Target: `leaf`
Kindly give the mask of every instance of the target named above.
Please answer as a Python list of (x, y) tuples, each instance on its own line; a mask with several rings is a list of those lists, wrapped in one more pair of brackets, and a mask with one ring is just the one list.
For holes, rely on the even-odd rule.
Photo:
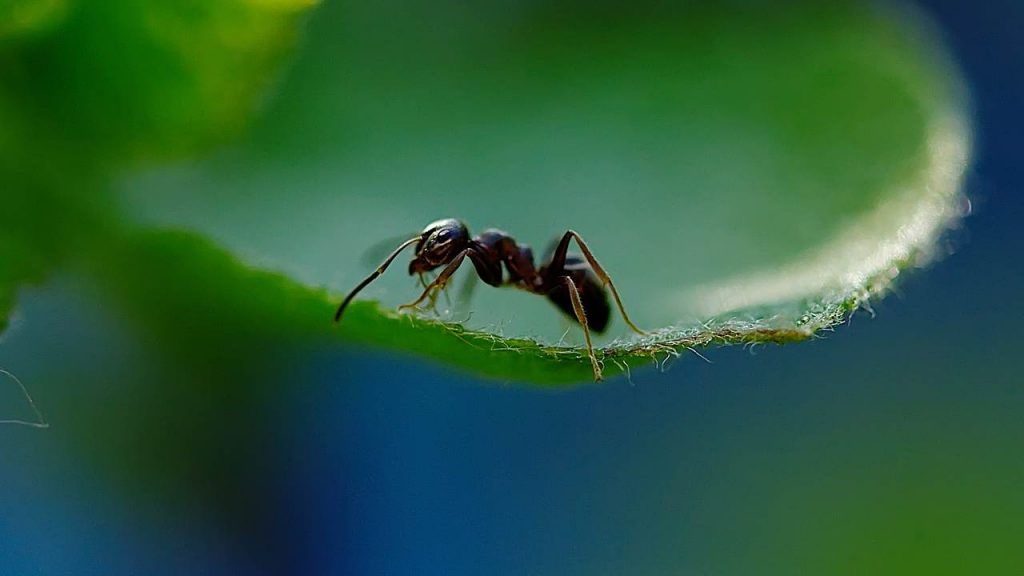
[(112, 0), (100, 3), (71, 0), (17, 0), (0, 14), (0, 54), (5, 103), (19, 114), (15, 127), (44, 137), (29, 147), (38, 152), (51, 146), (85, 156), (108, 167), (122, 168), (130, 161), (145, 161), (188, 154), (237, 134), (259, 108), (260, 98), (275, 77), (282, 59), (292, 51), (300, 15), (316, 0), (222, 1)]
[[(660, 355), (713, 344), (796, 341), (841, 321), (866, 301), (884, 293), (900, 272), (932, 258), (937, 239), (964, 211), (960, 188), (971, 143), (958, 78), (924, 23), (911, 14), (895, 14), (855, 3), (772, 6), (735, 11), (706, 6), (615, 8), (569, 4), (470, 7), (430, 3), (396, 14), (374, 5), (326, 6), (312, 26), (309, 42), (274, 103), (240, 145), (206, 160), (137, 174), (122, 186), (132, 213), (149, 225), (183, 227), (206, 234), (250, 266), (274, 270), (295, 281), (271, 310), (293, 300), (312, 333), (329, 330), (315, 321), (366, 273), (358, 254), (378, 240), (447, 216), (463, 217), (474, 231), (497, 225), (539, 249), (567, 228), (580, 232), (615, 279), (634, 320), (655, 332), (647, 338), (633, 338), (616, 322), (599, 353), (609, 370)], [(578, 348), (555, 343), (580, 343), (579, 335), (543, 299), (510, 290), (477, 289), (465, 329), (451, 326), (463, 316), (442, 316), (446, 323), (397, 317), (389, 310), (417, 293), (398, 266), (365, 293), (384, 305), (357, 303), (341, 329), (348, 338), (425, 355), (493, 376), (547, 382), (585, 377)], [(332, 294), (301, 291), (302, 285), (327, 286)]]
[(117, 238), (112, 247), (92, 263), (91, 276), (99, 279), (118, 304), (166, 349), (191, 365), (234, 367), (256, 363), (260, 350), (278, 349), (285, 345), (312, 345), (338, 341), (367, 345), (394, 346), (396, 332), (403, 333), (402, 348), (492, 377), (509, 377), (548, 383), (578, 382), (592, 376), (589, 361), (578, 349), (563, 347), (540, 347), (529, 341), (498, 339), (491, 335), (470, 332), (457, 325), (449, 325), (383, 310), (371, 302), (357, 302), (342, 328), (330, 322), (336, 303), (326, 291), (309, 288), (283, 275), (249, 268), (208, 240), (182, 231), (146, 231), (129, 233)]
[(109, 184), (114, 175), (131, 166), (193, 154), (237, 134), (257, 111), (262, 97), (294, 43), (301, 14), (315, 2), (309, 0), (223, 1), (114, 0), (101, 2), (80, 2), (73, 0), (13, 0), (0, 7), (0, 279), (0, 330), (6, 325), (19, 287), (39, 280), (68, 257), (90, 252), (96, 242), (122, 217), (120, 204), (110, 195)]

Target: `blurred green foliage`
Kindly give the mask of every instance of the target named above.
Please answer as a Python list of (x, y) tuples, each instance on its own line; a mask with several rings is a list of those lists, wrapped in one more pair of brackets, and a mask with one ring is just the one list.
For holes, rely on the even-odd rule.
[(0, 319), (6, 320), (17, 287), (26, 280), (37, 280), (70, 252), (87, 253), (122, 220), (109, 188), (113, 178), (132, 167), (197, 153), (238, 134), (259, 109), (263, 95), (296, 41), (300, 16), (312, 3), (306, 0), (212, 2), (28, 0), (15, 0), (0, 7), (0, 182), (2, 186), (3, 219), (0, 234)]
[(294, 46), (299, 15), (314, 3), (307, 0), (262, 1), (234, 0), (220, 2), (144, 0), (117, 0), (105, 2), (73, 2), (28, 0), (16, 2), (8, 8), (10, 14), (3, 40), (5, 115), (18, 118), (15, 131), (5, 131), (24, 143), (29, 135), (55, 141), (31, 146), (38, 153), (61, 141), (67, 154), (86, 156), (105, 167), (124, 169), (132, 162), (157, 160), (193, 153), (237, 135), (260, 107), (261, 98)]

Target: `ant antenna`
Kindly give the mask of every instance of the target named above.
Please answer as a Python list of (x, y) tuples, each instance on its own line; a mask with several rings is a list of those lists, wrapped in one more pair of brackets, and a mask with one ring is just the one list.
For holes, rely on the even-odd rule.
[(392, 252), (375, 271), (366, 278), (351, 291), (340, 305), (336, 312), (334, 319), (335, 323), (339, 322), (344, 311), (350, 302), (359, 292), (382, 274), (399, 254), (408, 246), (422, 240), (423, 236), (419, 235), (405, 241)]

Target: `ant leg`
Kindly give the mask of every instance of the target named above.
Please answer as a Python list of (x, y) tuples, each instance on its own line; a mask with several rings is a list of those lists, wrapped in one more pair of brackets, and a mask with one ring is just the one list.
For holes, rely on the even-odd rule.
[(573, 230), (569, 230), (565, 234), (558, 245), (551, 261), (551, 265), (561, 268), (564, 264), (570, 238), (575, 239), (585, 258), (602, 283), (609, 287), (618, 308), (627, 325), (637, 334), (646, 335), (647, 333), (636, 326), (629, 317), (622, 303), (620, 296), (609, 275), (596, 259), (591, 251), (580, 235)]
[[(426, 308), (433, 311), (436, 313), (437, 292), (436, 290), (430, 294), (429, 300), (430, 298), (429, 306)], [(426, 279), (427, 273), (418, 273), (418, 282), (422, 288), (427, 289), (429, 284)]]
[(399, 306), (399, 310), (403, 310), (409, 308), (416, 308), (423, 300), (427, 299), (436, 288), (443, 287), (462, 263), (470, 249), (467, 249), (460, 253), (438, 276), (435, 280), (428, 285), (418, 299), (411, 303)]
[(441, 286), (439, 290), (435, 291), (432, 300), (432, 307), (436, 306), (437, 296), (439, 291), (444, 297), (445, 303), (449, 311), (452, 307), (452, 302), (448, 292), (448, 288), (446, 284), (445, 286)]
[(602, 381), (602, 372), (593, 350), (589, 328), (584, 308), (577, 289), (571, 278), (567, 276), (564, 276), (559, 279), (566, 284), (577, 320), (581, 326), (584, 334), (588, 352), (591, 361), (596, 383)]

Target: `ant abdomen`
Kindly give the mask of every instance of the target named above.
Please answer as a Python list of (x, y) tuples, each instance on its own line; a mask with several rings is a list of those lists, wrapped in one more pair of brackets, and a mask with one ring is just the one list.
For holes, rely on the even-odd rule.
[[(603, 333), (609, 325), (611, 310), (606, 291), (584, 259), (576, 255), (567, 255), (563, 274), (568, 275), (576, 287), (590, 328), (599, 333)], [(577, 318), (567, 284), (551, 282), (552, 286), (546, 294), (547, 298), (572, 320), (576, 322)], [(542, 274), (548, 271), (544, 269)]]

